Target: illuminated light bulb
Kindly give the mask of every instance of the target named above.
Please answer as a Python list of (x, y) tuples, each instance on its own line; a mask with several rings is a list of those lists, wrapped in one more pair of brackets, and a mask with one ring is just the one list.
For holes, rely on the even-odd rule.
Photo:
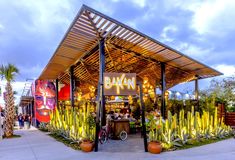
[(143, 91), (145, 93), (149, 92), (148, 91), (146, 87)]
[(147, 96), (144, 96), (143, 99), (145, 102), (147, 100)]
[(148, 83), (148, 77), (144, 77), (144, 84)]
[(91, 97), (94, 97), (94, 93), (91, 93)]

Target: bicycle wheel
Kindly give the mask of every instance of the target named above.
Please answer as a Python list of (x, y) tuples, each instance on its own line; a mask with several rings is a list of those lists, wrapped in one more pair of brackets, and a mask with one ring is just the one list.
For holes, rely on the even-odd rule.
[(107, 134), (105, 130), (100, 130), (99, 135), (99, 142), (102, 144), (106, 142), (107, 140)]
[(123, 141), (127, 139), (127, 132), (125, 131), (121, 131), (119, 135), (120, 139)]

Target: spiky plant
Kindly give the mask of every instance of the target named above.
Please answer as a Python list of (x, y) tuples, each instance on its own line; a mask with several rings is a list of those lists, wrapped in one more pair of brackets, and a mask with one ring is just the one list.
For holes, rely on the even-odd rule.
[(11, 83), (15, 80), (15, 77), (18, 72), (19, 74), (19, 70), (12, 64), (8, 64), (7, 66), (2, 65), (0, 68), (0, 72), (1, 78), (6, 80), (7, 82), (5, 89), (6, 89), (6, 94), (4, 99), (5, 101), (5, 116), (6, 122), (4, 128), (4, 133), (6, 137), (10, 137), (13, 135), (14, 119), (15, 110), (14, 109), (14, 97)]

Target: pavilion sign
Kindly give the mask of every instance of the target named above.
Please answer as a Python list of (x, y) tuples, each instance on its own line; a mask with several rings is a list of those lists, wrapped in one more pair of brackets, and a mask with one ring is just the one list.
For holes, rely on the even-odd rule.
[(135, 95), (136, 93), (136, 73), (104, 73), (104, 95)]

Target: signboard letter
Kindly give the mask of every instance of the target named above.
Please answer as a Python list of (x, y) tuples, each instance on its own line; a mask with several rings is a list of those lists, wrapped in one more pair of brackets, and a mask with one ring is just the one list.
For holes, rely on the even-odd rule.
[(136, 93), (136, 74), (134, 73), (104, 73), (104, 95), (135, 95)]

